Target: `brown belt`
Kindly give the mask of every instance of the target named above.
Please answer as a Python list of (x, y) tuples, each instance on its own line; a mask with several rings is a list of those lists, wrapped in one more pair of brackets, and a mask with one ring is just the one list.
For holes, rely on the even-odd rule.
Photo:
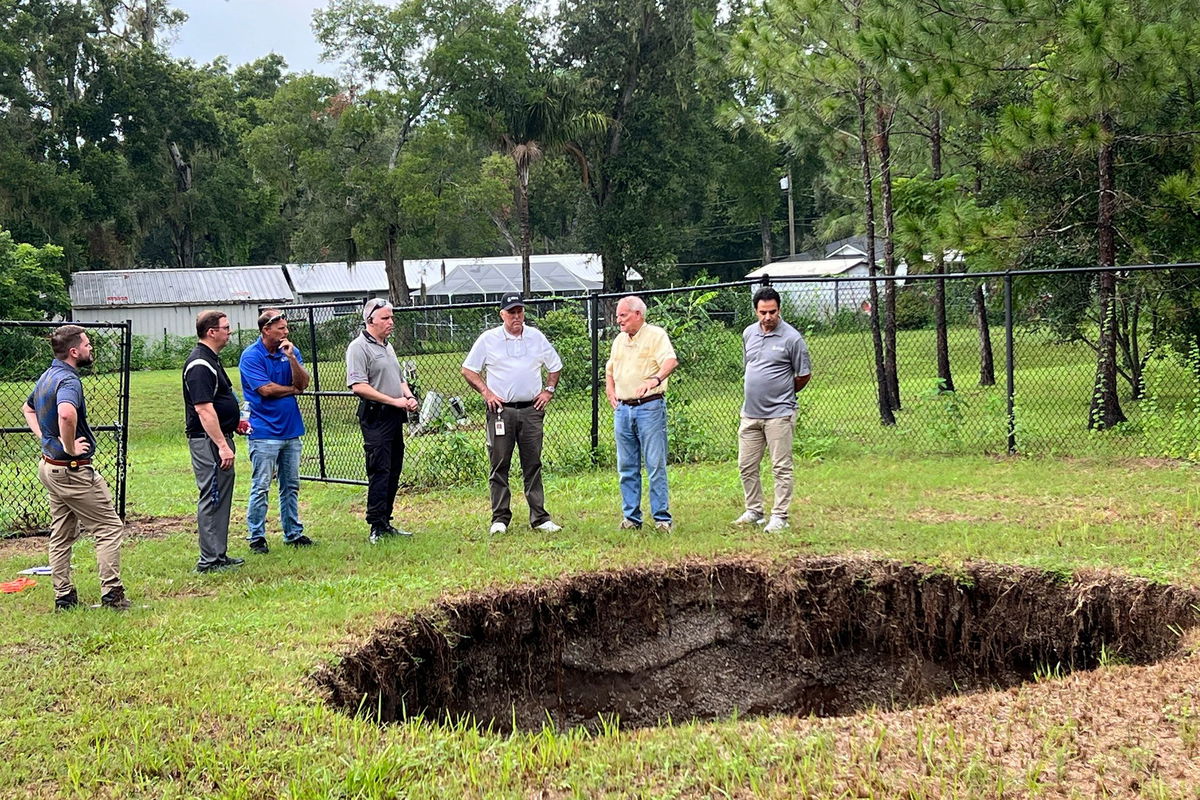
[(629, 406), (640, 406), (640, 405), (663, 399), (663, 393), (658, 393), (647, 397), (624, 400), (619, 401), (623, 404)]
[(43, 460), (47, 463), (55, 466), (66, 467), (72, 469), (91, 464), (92, 458), (65, 460), (56, 460), (43, 455)]

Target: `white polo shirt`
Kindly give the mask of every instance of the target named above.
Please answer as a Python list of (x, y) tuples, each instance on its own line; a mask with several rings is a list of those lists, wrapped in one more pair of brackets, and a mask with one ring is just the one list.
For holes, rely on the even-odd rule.
[(462, 366), (477, 373), (485, 373), (485, 383), (503, 402), (529, 402), (536, 398), (543, 388), (541, 369), (543, 365), (549, 373), (562, 370), (562, 359), (543, 333), (526, 324), (520, 337), (511, 336), (502, 325), (484, 332), (476, 339)]

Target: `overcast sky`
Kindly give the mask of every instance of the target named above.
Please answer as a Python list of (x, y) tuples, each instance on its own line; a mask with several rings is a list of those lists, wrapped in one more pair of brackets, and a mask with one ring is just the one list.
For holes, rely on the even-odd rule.
[(323, 63), (319, 60), (320, 50), (310, 27), (314, 9), (326, 7), (328, 0), (173, 0), (171, 4), (188, 15), (189, 20), (177, 29), (177, 38), (170, 50), (178, 58), (191, 58), (202, 65), (221, 55), (227, 56), (232, 68), (252, 61), (275, 51), (284, 57), (293, 72), (310, 71), (336, 76), (338, 64)]

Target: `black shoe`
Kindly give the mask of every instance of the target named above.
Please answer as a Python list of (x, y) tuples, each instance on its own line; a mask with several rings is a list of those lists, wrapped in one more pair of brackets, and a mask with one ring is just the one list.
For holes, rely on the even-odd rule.
[(126, 596), (123, 588), (118, 587), (101, 596), (101, 607), (120, 612), (126, 611), (131, 607), (131, 603)]
[(300, 547), (311, 546), (316, 543), (308, 537), (303, 534), (291, 540), (285, 540), (284, 544), (295, 547)]
[(388, 527), (375, 526), (373, 525), (370, 531), (369, 540), (371, 544), (375, 544), (391, 535)]
[(266, 539), (256, 539), (250, 540), (249, 548), (252, 552), (265, 555), (269, 553), (269, 549)]
[(239, 566), (244, 563), (244, 559), (230, 559), (227, 557), (221, 557), (221, 559), (211, 564), (196, 567), (196, 573), (206, 573), (215, 571), (219, 571)]
[(395, 527), (389, 523), (387, 527), (388, 535), (397, 536), (410, 537), (414, 535), (411, 532), (401, 529)]
[(68, 593), (60, 597), (55, 597), (55, 611), (67, 611), (79, 607), (79, 602), (77, 592), (73, 587)]

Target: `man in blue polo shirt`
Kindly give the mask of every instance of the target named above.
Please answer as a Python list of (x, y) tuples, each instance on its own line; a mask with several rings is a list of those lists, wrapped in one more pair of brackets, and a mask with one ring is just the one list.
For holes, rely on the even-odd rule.
[(239, 364), (243, 393), (250, 409), (249, 453), (252, 466), (252, 481), (247, 513), (249, 547), (254, 553), (265, 554), (269, 552), (266, 537), (266, 517), (270, 485), (274, 474), (278, 474), (280, 515), (284, 544), (303, 547), (315, 543), (304, 534), (298, 508), (299, 474), (302, 447), (301, 436), (306, 432), (295, 397), (307, 389), (311, 377), (304, 368), (300, 351), (288, 340), (289, 328), (285, 314), (278, 309), (265, 309), (258, 319), (260, 338), (243, 352)]

